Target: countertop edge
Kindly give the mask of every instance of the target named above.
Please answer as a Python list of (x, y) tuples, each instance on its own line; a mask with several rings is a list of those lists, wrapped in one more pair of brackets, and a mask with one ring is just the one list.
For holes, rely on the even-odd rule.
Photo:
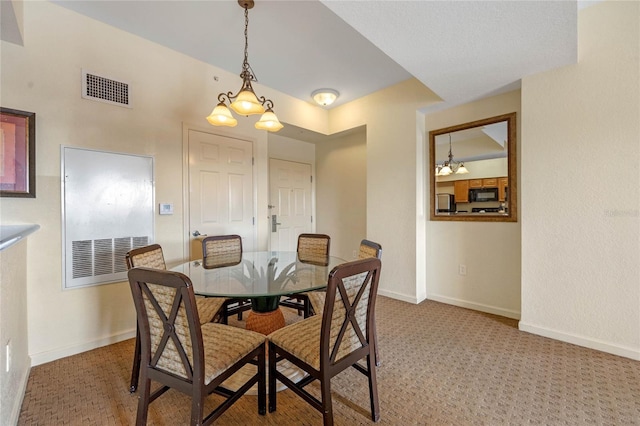
[(18, 225), (0, 225), (0, 252), (10, 247), (26, 237), (40, 229), (40, 225), (36, 224), (22, 224)]

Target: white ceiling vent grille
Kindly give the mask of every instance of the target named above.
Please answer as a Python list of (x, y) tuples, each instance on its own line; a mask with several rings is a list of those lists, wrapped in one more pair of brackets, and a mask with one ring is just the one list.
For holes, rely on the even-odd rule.
[(132, 108), (132, 95), (129, 83), (101, 76), (83, 69), (82, 72), (82, 98), (89, 99), (125, 107)]

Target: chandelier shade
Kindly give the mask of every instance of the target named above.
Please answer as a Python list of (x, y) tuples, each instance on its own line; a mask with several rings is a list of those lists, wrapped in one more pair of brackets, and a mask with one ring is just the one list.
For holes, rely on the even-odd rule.
[(210, 115), (206, 118), (209, 123), (215, 126), (228, 126), (232, 127), (237, 125), (237, 121), (230, 112), (229, 108), (239, 115), (250, 116), (248, 115), (263, 114), (261, 118), (254, 126), (258, 129), (274, 132), (279, 130), (284, 127), (279, 121), (273, 111), (273, 102), (263, 96), (258, 97), (252, 87), (252, 82), (258, 82), (248, 61), (248, 10), (254, 7), (254, 0), (238, 0), (238, 4), (244, 9), (245, 25), (244, 35), (245, 37), (244, 58), (240, 75), (242, 82), (242, 86), (235, 96), (232, 92), (223, 92), (218, 95), (219, 102)]
[(257, 98), (255, 94), (252, 90), (242, 90), (238, 95), (236, 99), (230, 105), (231, 109), (233, 109), (237, 114), (248, 116), (248, 115), (261, 114), (265, 112), (265, 110), (263, 106)]
[(274, 132), (279, 130), (284, 127), (279, 121), (273, 112), (270, 107), (262, 116), (261, 119), (254, 125), (258, 129), (265, 130)]
[(233, 127), (237, 125), (237, 121), (231, 114), (231, 113), (224, 103), (225, 102), (220, 102), (213, 110), (210, 115), (206, 118), (209, 123), (215, 126), (226, 126)]

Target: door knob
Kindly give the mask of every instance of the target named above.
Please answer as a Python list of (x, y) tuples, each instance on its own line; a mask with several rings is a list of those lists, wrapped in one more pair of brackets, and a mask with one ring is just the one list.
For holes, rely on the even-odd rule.
[(278, 223), (277, 220), (277, 215), (272, 215), (271, 218), (272, 232), (277, 232), (277, 225), (281, 225), (281, 223)]
[(196, 237), (201, 235), (199, 231), (197, 230), (196, 230), (192, 233), (193, 237)]

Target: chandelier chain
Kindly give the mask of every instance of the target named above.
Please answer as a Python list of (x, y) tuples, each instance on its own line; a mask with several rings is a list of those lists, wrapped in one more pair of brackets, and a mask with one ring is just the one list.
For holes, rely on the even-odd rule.
[(255, 125), (256, 128), (274, 132), (280, 130), (283, 126), (278, 120), (273, 111), (273, 102), (263, 96), (258, 96), (253, 89), (251, 82), (257, 82), (258, 81), (248, 61), (248, 35), (249, 15), (248, 10), (254, 6), (254, 0), (238, 0), (238, 4), (244, 9), (245, 24), (244, 27), (244, 56), (240, 76), (242, 80), (242, 85), (239, 91), (234, 95), (231, 91), (219, 93), (218, 98), (219, 103), (207, 118), (210, 124), (217, 126), (226, 126), (233, 127), (237, 124), (237, 120), (232, 116), (225, 102), (229, 102), (229, 107), (239, 114), (247, 116), (255, 114), (263, 114), (259, 121)]
[(248, 61), (248, 9), (246, 6), (244, 9), (245, 23), (244, 34), (245, 38), (244, 59), (243, 66), (243, 70), (248, 70), (249, 66)]

